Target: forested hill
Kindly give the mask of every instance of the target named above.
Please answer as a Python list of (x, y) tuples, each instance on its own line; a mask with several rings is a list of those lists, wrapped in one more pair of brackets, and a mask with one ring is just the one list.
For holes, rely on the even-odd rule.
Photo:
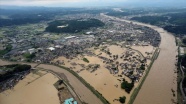
[[(103, 22), (97, 19), (90, 19), (86, 20), (57, 20), (52, 22), (47, 25), (49, 25), (46, 29), (45, 31), (47, 32), (62, 33), (73, 33), (80, 32), (84, 30), (88, 29), (92, 27), (100, 27), (106, 25)], [(65, 26), (61, 28), (58, 27), (61, 26)]]
[(186, 12), (181, 12), (183, 13), (172, 13), (159, 16), (150, 16), (134, 17), (130, 19), (133, 20), (134, 20), (142, 22), (147, 23), (154, 25), (160, 26), (162, 27), (166, 30), (173, 33), (177, 36), (177, 35), (181, 36), (186, 35)]
[[(8, 26), (17, 25), (21, 25), (31, 23), (37, 23), (41, 21), (47, 21), (52, 19), (52, 17), (53, 17), (57, 14), (55, 13), (45, 11), (37, 10), (38, 11), (30, 10), (12, 10), (0, 9), (0, 27)], [(1, 18), (1, 16), (3, 16), (6, 18)]]
[(13, 7), (1, 8), (1, 5), (0, 8), (0, 27), (16, 25), (21, 25), (31, 23), (29, 24), (36, 23), (43, 21), (47, 21), (52, 20), (57, 16), (61, 16), (71, 14), (89, 13), (90, 14), (97, 14), (108, 11), (108, 9), (95, 9), (77, 8), (65, 8), (61, 7), (57, 8), (43, 7)]

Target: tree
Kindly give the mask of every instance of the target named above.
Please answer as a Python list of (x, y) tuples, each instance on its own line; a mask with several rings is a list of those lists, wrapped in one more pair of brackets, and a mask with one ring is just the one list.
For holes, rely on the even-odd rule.
[(83, 61), (89, 63), (89, 60), (87, 58), (83, 58)]
[(26, 53), (25, 52), (24, 57), (28, 59), (33, 59), (35, 57), (35, 53), (29, 54), (31, 53)]
[(128, 93), (130, 93), (130, 92), (134, 86), (134, 82), (128, 83), (127, 81), (123, 81), (121, 84), (121, 88), (124, 89), (126, 89), (124, 90)]
[(141, 64), (140, 68), (141, 70), (145, 70), (145, 65), (143, 64)]
[(15, 73), (17, 73), (30, 70), (31, 68), (31, 66), (30, 65), (22, 64), (24, 65), (20, 64), (13, 64), (11, 65), (0, 66), (3, 67), (8, 70), (6, 72), (5, 74), (0, 74), (0, 82), (4, 81), (13, 77), (15, 77)]
[(12, 47), (9, 43), (9, 46), (8, 44), (4, 50), (0, 50), (0, 56), (5, 54), (11, 51)]
[(125, 103), (126, 97), (124, 96), (119, 98), (120, 103)]
[(182, 41), (186, 46), (186, 39), (185, 37)]

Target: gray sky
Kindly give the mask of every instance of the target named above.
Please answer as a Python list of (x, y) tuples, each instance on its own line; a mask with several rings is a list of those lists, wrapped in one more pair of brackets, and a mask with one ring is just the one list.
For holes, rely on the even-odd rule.
[(84, 6), (89, 5), (93, 6), (97, 5), (102, 6), (103, 4), (103, 6), (107, 5), (108, 6), (112, 6), (112, 4), (122, 3), (126, 4), (124, 3), (132, 3), (130, 2), (134, 3), (143, 2), (149, 3), (154, 2), (163, 2), (161, 1), (168, 3), (166, 2), (171, 3), (172, 3), (176, 1), (177, 2), (181, 2), (179, 3), (186, 1), (186, 0), (0, 0), (0, 5), (8, 5), (25, 6), (79, 6), (77, 5)]

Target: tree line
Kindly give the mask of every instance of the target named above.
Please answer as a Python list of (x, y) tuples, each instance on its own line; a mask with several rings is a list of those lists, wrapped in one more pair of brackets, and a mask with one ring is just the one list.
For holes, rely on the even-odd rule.
[(183, 13), (177, 13), (169, 14), (158, 16), (150, 16), (134, 17), (130, 19), (133, 20), (134, 20), (142, 22), (147, 23), (154, 25), (156, 25), (162, 27), (169, 32), (173, 33), (177, 36), (184, 36), (186, 33), (186, 12), (181, 12)]
[(18, 64), (11, 64), (13, 65), (8, 65), (0, 66), (0, 69), (4, 68), (2, 69), (7, 70), (6, 73), (2, 74), (0, 74), (0, 82), (1, 82), (8, 79), (13, 77), (13, 75), (14, 77), (16, 73), (26, 71), (31, 69), (31, 65), (22, 64), (24, 65)]

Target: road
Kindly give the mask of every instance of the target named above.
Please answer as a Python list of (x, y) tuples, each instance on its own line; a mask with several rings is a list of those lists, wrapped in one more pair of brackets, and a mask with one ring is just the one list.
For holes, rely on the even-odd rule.
[(159, 47), (161, 50), (158, 57), (152, 66), (149, 73), (136, 98), (134, 102), (134, 104), (171, 104), (176, 102), (177, 100), (177, 92), (175, 96), (173, 96), (172, 90), (177, 91), (177, 73), (175, 73), (176, 69), (175, 63), (176, 63), (177, 48), (175, 41), (175, 37), (170, 33), (169, 33), (163, 29), (156, 26), (153, 26), (151, 25), (138, 22), (131, 21), (118, 18), (101, 14), (101, 15), (117, 21), (122, 21), (139, 25), (149, 27), (159, 32), (161, 37), (161, 42)]

